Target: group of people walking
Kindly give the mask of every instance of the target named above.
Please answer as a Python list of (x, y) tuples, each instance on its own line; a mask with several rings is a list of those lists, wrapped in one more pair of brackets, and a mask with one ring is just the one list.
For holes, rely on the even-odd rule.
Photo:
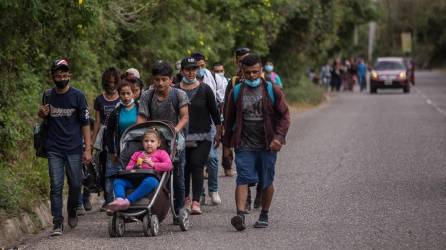
[(322, 66), (320, 72), (319, 76), (317, 77), (319, 82), (328, 89), (337, 92), (341, 90), (348, 91), (353, 91), (354, 86), (358, 84), (360, 92), (364, 91), (366, 88), (366, 82), (367, 66), (362, 58), (355, 58), (342, 60), (338, 58), (334, 60), (332, 66), (328, 63)]
[[(44, 98), (38, 112), (39, 116), (47, 121), (46, 147), (49, 168), (51, 209), (53, 217), (53, 235), (62, 235), (64, 220), (62, 213), (62, 194), (65, 171), (69, 187), (67, 208), (68, 214), (68, 225), (73, 228), (77, 226), (79, 214), (91, 209), (88, 190), (81, 194), (81, 166), (91, 163), (93, 146), (98, 153), (103, 176), (104, 202), (102, 210), (110, 212), (127, 209), (130, 204), (150, 193), (159, 183), (153, 178), (142, 181), (137, 188), (127, 181), (116, 177), (119, 171), (131, 169), (136, 166), (163, 171), (173, 171), (174, 207), (176, 213), (186, 210), (195, 215), (202, 214), (201, 205), (205, 191), (204, 176), (208, 178), (208, 194), (212, 205), (221, 204), (218, 186), (218, 148), (222, 141), (222, 165), (226, 176), (233, 176), (232, 164), (234, 160), (237, 174), (235, 195), (236, 215), (230, 220), (235, 229), (240, 231), (245, 229), (245, 215), (251, 207), (250, 186), (258, 185), (255, 207), (261, 207), (260, 216), (254, 226), (261, 228), (269, 226), (268, 215), (274, 190), (273, 184), (277, 154), (285, 143), (285, 139), (290, 123), (289, 111), (282, 88), (282, 81), (274, 71), (272, 61), (262, 62), (261, 58), (252, 54), (249, 48), (240, 48), (235, 51), (237, 74), (231, 78), (225, 78), (224, 67), (221, 63), (214, 63), (211, 70), (207, 70), (207, 61), (202, 53), (194, 53), (177, 63), (177, 75), (169, 63), (160, 60), (152, 67), (150, 84), (146, 86), (141, 79), (139, 71), (131, 67), (122, 74), (114, 67), (106, 69), (102, 75), (102, 93), (94, 99), (95, 120), (90, 118), (87, 102), (83, 93), (70, 85), (71, 74), (69, 62), (63, 59), (52, 62), (51, 71), (55, 87), (46, 92), (49, 98)], [(120, 139), (125, 130), (133, 125), (153, 120), (170, 121), (177, 135), (178, 145), (175, 158), (171, 161), (165, 151), (159, 149), (160, 139), (157, 131), (148, 131), (142, 138), (143, 151), (135, 152), (129, 163), (120, 163)], [(124, 193), (128, 187), (136, 190), (128, 196)]]

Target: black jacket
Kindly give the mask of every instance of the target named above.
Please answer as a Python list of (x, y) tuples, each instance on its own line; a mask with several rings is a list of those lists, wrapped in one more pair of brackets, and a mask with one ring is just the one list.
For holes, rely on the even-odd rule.
[[(104, 140), (106, 148), (107, 153), (115, 154), (119, 155), (120, 151), (120, 136), (118, 132), (119, 115), (122, 105), (119, 104), (110, 114), (107, 121), (105, 133), (104, 131)], [(135, 101), (135, 105), (138, 110), (139, 110), (139, 103)]]

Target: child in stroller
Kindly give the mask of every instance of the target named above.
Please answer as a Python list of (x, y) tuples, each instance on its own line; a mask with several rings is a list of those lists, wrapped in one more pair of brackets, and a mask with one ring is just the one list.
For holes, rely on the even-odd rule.
[(142, 222), (144, 236), (156, 236), (159, 232), (159, 223), (163, 221), (170, 210), (174, 220), (178, 221), (182, 231), (187, 231), (190, 226), (189, 215), (186, 209), (182, 209), (179, 213), (175, 213), (173, 196), (174, 198), (173, 178), (172, 161), (175, 157), (177, 145), (176, 133), (174, 127), (169, 123), (161, 121), (151, 121), (134, 125), (126, 129), (123, 133), (120, 140), (120, 151), (119, 160), (122, 166), (127, 166), (124, 170), (118, 173), (117, 178), (114, 184), (114, 189), (116, 200), (111, 203), (109, 208), (114, 210), (110, 219), (108, 229), (110, 237), (123, 237), (125, 230), (125, 224), (132, 222)]
[[(158, 172), (169, 172), (172, 168), (172, 163), (167, 152), (159, 148), (161, 144), (161, 140), (159, 132), (155, 129), (151, 128), (144, 133), (142, 143), (145, 151), (138, 151), (133, 154), (125, 170), (140, 169), (153, 169)], [(148, 195), (160, 184), (157, 178), (153, 176), (148, 176), (143, 179), (132, 193), (126, 197), (126, 189), (133, 189), (135, 188), (133, 184), (130, 180), (123, 178), (117, 178), (113, 183), (115, 197), (115, 200), (108, 205), (108, 208), (113, 211), (127, 210), (130, 206), (130, 204), (135, 202)]]

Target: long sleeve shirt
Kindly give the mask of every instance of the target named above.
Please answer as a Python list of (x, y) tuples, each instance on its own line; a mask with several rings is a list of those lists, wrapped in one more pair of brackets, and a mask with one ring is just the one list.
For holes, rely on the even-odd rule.
[[(143, 169), (153, 169), (159, 172), (166, 172), (171, 170), (172, 168), (172, 163), (170, 158), (168, 154), (165, 150), (156, 150), (156, 151), (150, 154), (149, 154), (144, 151), (138, 151), (133, 154), (126, 168), (126, 170), (130, 170), (134, 168), (134, 167), (138, 165)], [(155, 165), (151, 166), (145, 162), (143, 162), (145, 158), (150, 158), (154, 164)]]

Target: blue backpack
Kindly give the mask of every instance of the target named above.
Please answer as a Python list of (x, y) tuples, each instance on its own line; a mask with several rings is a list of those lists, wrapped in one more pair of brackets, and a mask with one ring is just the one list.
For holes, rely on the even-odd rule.
[[(268, 95), (273, 105), (275, 105), (275, 95), (273, 87), (273, 85), (270, 81), (266, 81), (267, 85), (267, 89)], [(237, 99), (240, 93), (242, 83), (241, 85), (241, 83), (234, 85), (233, 94), (233, 100), (235, 104), (237, 101)]]

